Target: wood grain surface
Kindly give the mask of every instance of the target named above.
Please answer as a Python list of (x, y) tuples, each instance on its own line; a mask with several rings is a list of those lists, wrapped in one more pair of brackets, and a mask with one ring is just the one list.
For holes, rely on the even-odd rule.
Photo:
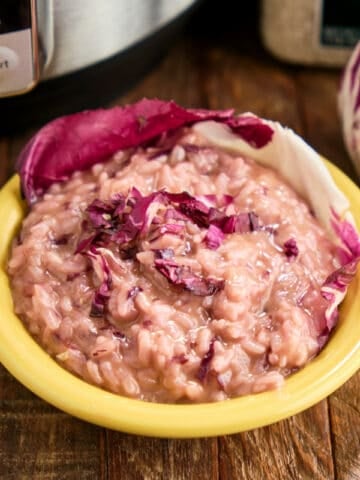
[[(0, 366), (0, 480), (132, 480), (136, 479), (193, 480), (235, 479), (242, 480), (360, 480), (360, 372), (328, 398), (304, 412), (271, 426), (244, 433), (208, 439), (180, 440), (148, 438), (111, 431), (81, 421), (61, 412), (34, 396)], [(206, 23), (203, 16), (206, 9), (204, 4), (190, 27), (171, 48), (167, 56), (126, 95), (116, 99), (112, 104), (124, 104), (146, 96), (173, 99), (186, 106), (220, 108), (234, 107), (238, 112), (248, 111), (280, 121), (304, 136), (307, 141), (357, 182), (357, 178), (343, 146), (336, 106), (336, 95), (340, 72), (336, 70), (325, 70), (285, 65), (275, 60), (262, 49), (256, 32), (229, 19), (224, 28), (214, 32), (213, 26), (223, 23), (224, 17), (217, 18), (214, 7)], [(15, 158), (33, 131), (29, 130), (21, 134), (0, 139), (0, 185), (4, 184), (14, 170)]]

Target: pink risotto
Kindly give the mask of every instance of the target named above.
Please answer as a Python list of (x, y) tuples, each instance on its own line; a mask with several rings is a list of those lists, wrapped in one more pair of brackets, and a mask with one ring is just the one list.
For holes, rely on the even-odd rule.
[(339, 267), (334, 246), (308, 206), (276, 172), (241, 156), (227, 153), (211, 145), (189, 126), (149, 147), (140, 147), (119, 152), (107, 162), (95, 164), (89, 171), (74, 173), (67, 182), (53, 184), (31, 208), (12, 251), (9, 268), (16, 312), (36, 339), (60, 364), (86, 381), (118, 394), (154, 402), (198, 402), (217, 401), (281, 387), (285, 377), (307, 364), (323, 346), (324, 317), (328, 302), (321, 294), (321, 287), (330, 274)]

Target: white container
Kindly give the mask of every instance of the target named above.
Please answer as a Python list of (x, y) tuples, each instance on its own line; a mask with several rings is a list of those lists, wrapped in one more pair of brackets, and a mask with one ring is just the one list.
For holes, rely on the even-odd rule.
[(360, 0), (262, 0), (261, 7), (261, 32), (264, 45), (276, 57), (287, 62), (310, 65), (318, 65), (340, 67), (344, 65), (357, 41), (360, 40)]

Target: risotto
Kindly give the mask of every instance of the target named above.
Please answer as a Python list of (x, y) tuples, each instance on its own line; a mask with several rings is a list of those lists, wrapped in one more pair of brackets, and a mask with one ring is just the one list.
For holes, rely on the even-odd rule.
[(97, 164), (87, 171), (74, 173), (67, 182), (53, 184), (32, 207), (14, 244), (8, 267), (16, 312), (39, 343), (63, 366), (88, 382), (122, 395), (154, 402), (196, 402), (217, 401), (281, 387), (285, 377), (307, 364), (324, 344), (324, 317), (330, 301), (322, 296), (321, 287), (332, 272), (340, 267), (334, 246), (309, 207), (276, 172), (240, 155), (232, 154), (212, 145), (192, 127), (185, 127), (147, 147), (138, 147), (119, 152), (106, 162)]

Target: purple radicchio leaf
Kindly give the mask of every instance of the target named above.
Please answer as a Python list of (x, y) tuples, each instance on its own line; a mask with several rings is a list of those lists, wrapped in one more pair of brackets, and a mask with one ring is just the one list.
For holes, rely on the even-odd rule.
[[(157, 209), (153, 209), (150, 213), (150, 207), (157, 201), (159, 205), (165, 202), (162, 191), (154, 192), (144, 197), (134, 186), (128, 196), (126, 203), (128, 211), (124, 212), (124, 207), (121, 206), (121, 215), (118, 216), (116, 228), (111, 237), (111, 240), (121, 245), (128, 244), (135, 240), (141, 234), (146, 233), (151, 223), (155, 218)], [(118, 215), (120, 206), (117, 206), (114, 213)]]
[(355, 276), (360, 258), (360, 238), (353, 224), (346, 220), (342, 220), (335, 210), (331, 208), (331, 224), (340, 244), (338, 248), (338, 257), (342, 266), (328, 276), (321, 288), (321, 295), (328, 301), (328, 305), (325, 314), (323, 331), (318, 340), (320, 348), (326, 343), (330, 333), (336, 324), (338, 319), (338, 307), (345, 297), (348, 287)]
[(93, 268), (96, 275), (99, 279), (100, 283), (99, 287), (95, 291), (95, 292), (91, 307), (90, 316), (97, 317), (104, 315), (107, 302), (110, 296), (110, 291), (112, 283), (112, 278), (110, 269), (106, 259), (104, 255), (98, 250), (94, 247), (91, 247), (85, 254), (89, 257), (92, 263)]
[(325, 313), (325, 327), (319, 340), (321, 345), (322, 346), (326, 341), (331, 331), (336, 324), (338, 317), (338, 307), (344, 298), (351, 282), (356, 275), (358, 259), (354, 259), (333, 272), (328, 276), (321, 288), (321, 294), (329, 303)]
[(355, 57), (350, 69), (350, 87), (351, 91), (354, 88), (356, 79), (358, 77), (360, 66), (360, 49), (359, 45), (358, 45), (353, 54)]
[(132, 208), (126, 220), (118, 231), (114, 234), (113, 239), (119, 243), (128, 243), (135, 239), (135, 237), (145, 231), (148, 224), (151, 220), (148, 216), (148, 210), (151, 204), (159, 198), (161, 197), (161, 192), (154, 192), (144, 197), (134, 186), (129, 195)]
[(225, 229), (225, 233), (246, 233), (255, 231), (259, 229), (259, 224), (258, 217), (253, 211), (248, 213), (239, 213), (241, 214), (231, 216), (229, 219), (234, 220), (232, 229)]
[(76, 254), (81, 253), (85, 253), (91, 246), (96, 244), (96, 240), (98, 237), (98, 233), (96, 232), (85, 238), (81, 240), (78, 244), (76, 249), (74, 253)]
[(34, 202), (52, 183), (68, 179), (74, 171), (87, 169), (96, 163), (105, 161), (117, 151), (139, 146), (163, 133), (198, 121), (210, 119), (224, 121), (233, 115), (233, 110), (218, 111), (185, 109), (179, 106), (174, 101), (167, 102), (155, 99), (144, 99), (132, 105), (107, 109), (89, 110), (58, 118), (44, 126), (29, 142), (19, 156), (17, 167), (20, 174), (23, 193), (30, 204)]
[(345, 293), (353, 278), (356, 272), (357, 261), (353, 261), (343, 266), (331, 273), (324, 282), (324, 286), (337, 290), (343, 293)]
[(259, 223), (258, 216), (253, 212), (236, 214), (227, 216), (217, 209), (211, 209), (209, 213), (209, 223), (218, 227), (222, 232), (226, 234), (237, 233), (246, 233), (258, 230), (261, 228)]
[(332, 208), (331, 212), (332, 216), (331, 220), (331, 224), (341, 243), (338, 254), (342, 264), (346, 264), (354, 260), (360, 260), (360, 240), (359, 235), (354, 226), (349, 222), (345, 220), (341, 220), (340, 216)]
[(165, 220), (166, 222), (170, 222), (170, 220), (181, 221), (187, 221), (188, 219), (188, 217), (179, 211), (175, 208), (169, 206), (166, 211), (165, 214)]
[[(168, 199), (163, 191), (154, 192), (144, 197), (134, 186), (130, 191), (127, 198), (121, 195), (114, 196), (110, 202), (106, 203), (97, 199), (92, 202), (86, 210), (90, 221), (91, 228), (95, 230), (95, 233), (91, 233), (79, 243), (75, 253), (81, 253), (88, 249), (91, 245), (98, 246), (106, 245), (110, 240), (121, 246), (121, 251), (125, 253), (135, 245), (129, 245), (140, 235), (147, 233), (152, 222), (156, 224), (159, 219), (155, 216), (159, 206), (168, 204)], [(162, 225), (157, 225), (155, 234), (159, 236), (168, 233), (179, 235), (185, 226), (171, 223), (167, 223)], [(182, 219), (187, 219), (187, 217), (180, 214)], [(134, 258), (132, 254), (130, 258)]]
[(120, 193), (117, 193), (111, 197), (110, 201), (114, 208), (113, 215), (113, 216), (118, 217), (124, 212), (126, 205), (126, 196)]
[(233, 117), (227, 120), (226, 123), (233, 131), (255, 148), (261, 148), (268, 144), (271, 140), (274, 132), (272, 128), (256, 116), (250, 115), (241, 115), (243, 116)]
[[(174, 213), (178, 208), (182, 222), (190, 220), (199, 226), (207, 229), (204, 239), (208, 248), (217, 249), (221, 244), (226, 234), (251, 232), (260, 228), (258, 218), (253, 212), (227, 216), (220, 209), (208, 206), (195, 197), (186, 192), (174, 193), (159, 191), (144, 196), (133, 186), (127, 198), (118, 196), (107, 203), (96, 200), (87, 208), (91, 228), (95, 231), (79, 243), (75, 253), (81, 253), (97, 259), (98, 252), (97, 247), (107, 247), (109, 242), (115, 242), (119, 247), (120, 256), (133, 259), (139, 245), (136, 242), (144, 232), (160, 236), (166, 233), (178, 235), (184, 230), (184, 223), (180, 224), (169, 223), (161, 224), (161, 219), (166, 217), (179, 218)], [(197, 296), (204, 296), (213, 295), (224, 287), (224, 281), (212, 278), (206, 278), (193, 272), (191, 268), (177, 264), (174, 259), (174, 251), (170, 249), (155, 250), (155, 268), (173, 285), (179, 286)], [(93, 312), (101, 313), (105, 304), (108, 283), (105, 277), (95, 296)], [(225, 208), (232, 200), (228, 196), (221, 199)], [(161, 215), (156, 216), (160, 207), (164, 207)], [(216, 198), (206, 199), (216, 204)], [(102, 276), (102, 271), (97, 271), (98, 277)], [(125, 257), (131, 249), (131, 256)], [(92, 261), (95, 270), (96, 262)], [(171, 215), (166, 214), (170, 209)], [(154, 228), (150, 231), (151, 223)]]
[(210, 225), (207, 232), (204, 240), (205, 240), (206, 245), (209, 249), (216, 250), (222, 243), (225, 237), (225, 235), (221, 229), (215, 225)]
[(299, 250), (295, 239), (293, 238), (291, 238), (284, 242), (283, 247), (284, 252), (287, 257), (287, 258), (292, 259), (296, 258), (298, 256)]
[[(190, 219), (194, 223), (203, 228), (207, 228), (211, 225), (218, 227), (224, 234), (237, 233), (246, 233), (259, 230), (260, 226), (258, 217), (254, 212), (242, 213), (235, 215), (226, 215), (223, 211), (218, 208), (208, 206), (201, 199), (209, 202), (215, 203), (213, 196), (195, 197), (186, 192), (175, 194), (163, 192), (163, 195), (173, 203), (177, 203), (180, 212)], [(232, 197), (228, 196), (220, 196), (220, 201), (226, 206), (232, 202)]]
[(204, 203), (188, 193), (184, 191), (180, 193), (175, 193), (163, 192), (163, 195), (171, 202), (178, 205), (177, 207), (181, 213), (191, 220), (194, 223), (201, 227), (207, 227), (209, 223), (208, 222), (208, 216), (210, 208)]
[(191, 270), (191, 268), (177, 264), (173, 259), (156, 258), (154, 263), (156, 270), (166, 278), (170, 284), (181, 287), (186, 290), (197, 296), (210, 296), (215, 294), (224, 287), (224, 281), (208, 277), (206, 278), (198, 275)]
[(360, 172), (360, 153), (359, 142), (360, 114), (360, 42), (358, 42), (350, 56), (346, 64), (342, 74), (338, 96), (338, 105), (341, 118), (342, 130), (345, 146), (359, 174)]
[(159, 226), (154, 230), (153, 235), (150, 241), (152, 241), (152, 242), (156, 240), (163, 235), (168, 234), (175, 235), (179, 235), (184, 231), (185, 225), (183, 224), (167, 223), (169, 224), (164, 224)]
[(39, 130), (20, 153), (17, 163), (17, 170), (20, 175), (22, 190), (28, 203), (33, 204), (53, 183), (67, 180), (76, 170), (86, 170), (96, 163), (105, 161), (118, 151), (142, 145), (164, 133), (176, 130), (181, 127), (205, 120), (215, 120), (229, 126), (237, 134), (256, 148), (261, 148), (271, 141), (273, 130), (258, 117), (246, 115), (234, 117), (234, 110), (184, 109), (172, 101), (163, 101), (156, 99), (143, 99), (136, 103), (123, 107), (116, 107), (109, 109), (89, 110), (58, 118), (49, 123)]
[(218, 205), (220, 207), (226, 207), (231, 204), (233, 203), (233, 196), (226, 194), (217, 195), (213, 194), (207, 194), (203, 195), (200, 195), (195, 198), (206, 205), (206, 206), (214, 208)]
[(87, 207), (86, 212), (88, 213), (89, 219), (94, 228), (111, 228), (112, 224), (111, 219), (112, 221), (112, 216), (114, 208), (111, 204), (108, 204), (98, 199), (96, 199)]
[(129, 290), (127, 295), (127, 299), (131, 299), (135, 298), (138, 294), (139, 293), (143, 291), (143, 289), (142, 288), (138, 286), (134, 286)]
[(197, 377), (200, 381), (204, 381), (210, 370), (210, 365), (215, 353), (215, 346), (214, 346), (216, 338), (214, 337), (213, 337), (210, 342), (208, 351), (206, 353), (203, 357), (201, 361), (199, 369), (197, 373)]

